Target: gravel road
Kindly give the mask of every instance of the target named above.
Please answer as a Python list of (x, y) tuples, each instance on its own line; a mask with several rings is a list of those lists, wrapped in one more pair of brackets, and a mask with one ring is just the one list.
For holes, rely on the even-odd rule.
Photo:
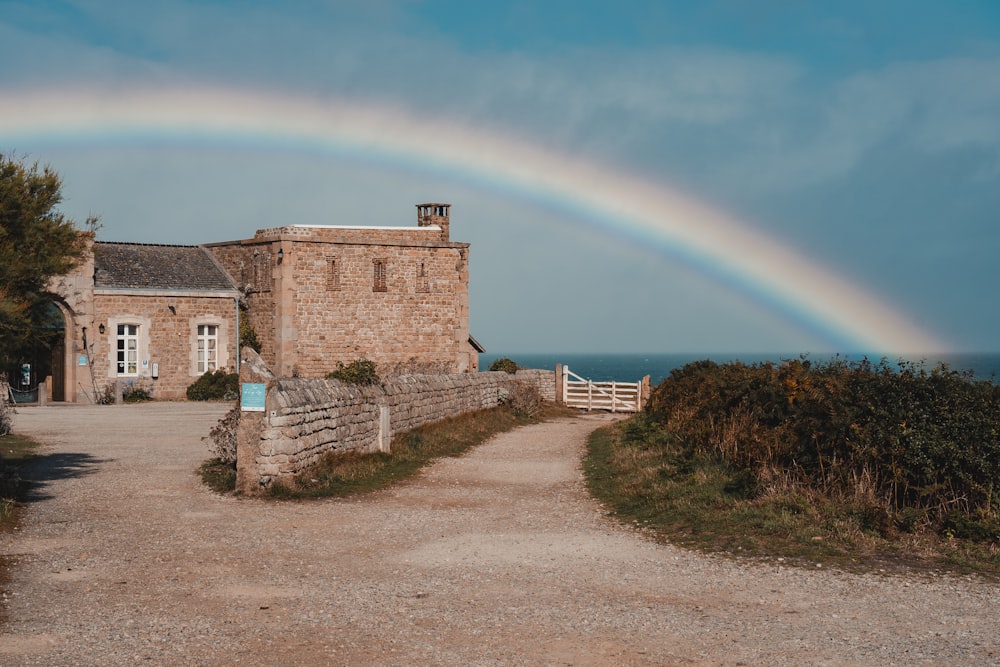
[(523, 428), (495, 439), (463, 457), (438, 461), (412, 482), (358, 499), (287, 503), (220, 497), (204, 489), (193, 472), (208, 453), (201, 439), (228, 408), (220, 404), (154, 403), (122, 406), (55, 406), (19, 408), (15, 427), (48, 443), (32, 475), (40, 483), (19, 530), (0, 536), (0, 553), (14, 564), (0, 600), (0, 665), (1000, 665), (997, 586), (971, 578), (861, 575), (726, 561), (655, 543), (610, 519), (585, 492), (578, 464), (585, 436), (609, 416), (585, 416)]

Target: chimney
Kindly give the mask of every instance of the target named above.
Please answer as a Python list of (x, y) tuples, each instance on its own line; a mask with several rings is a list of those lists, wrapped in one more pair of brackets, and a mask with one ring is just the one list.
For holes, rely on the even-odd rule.
[(449, 241), (449, 226), (450, 204), (440, 203), (426, 203), (417, 205), (418, 213), (418, 227), (439, 226), (441, 229), (441, 238), (445, 241)]

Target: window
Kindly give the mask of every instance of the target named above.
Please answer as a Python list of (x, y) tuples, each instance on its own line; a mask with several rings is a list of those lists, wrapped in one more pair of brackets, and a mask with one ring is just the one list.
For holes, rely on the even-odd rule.
[(132, 324), (117, 324), (117, 375), (122, 376), (138, 376), (138, 325)]
[(327, 289), (330, 291), (336, 291), (340, 289), (340, 270), (338, 261), (336, 257), (327, 257)]
[(218, 325), (203, 325), (197, 326), (197, 372), (200, 374), (207, 372), (215, 372), (218, 368)]
[(421, 261), (418, 265), (416, 291), (420, 293), (426, 293), (430, 291), (429, 282), (425, 262)]
[(373, 292), (387, 292), (387, 259), (373, 259)]

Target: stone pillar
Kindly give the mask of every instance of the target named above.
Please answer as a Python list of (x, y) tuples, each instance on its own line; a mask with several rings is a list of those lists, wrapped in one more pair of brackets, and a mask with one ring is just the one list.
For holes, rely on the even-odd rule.
[(639, 405), (640, 409), (645, 408), (646, 405), (651, 395), (651, 376), (647, 374), (642, 379), (640, 390), (640, 403)]
[[(265, 400), (265, 412), (240, 411), (237, 435), (236, 492), (246, 495), (256, 495), (260, 490), (260, 474), (259, 467), (261, 451), (261, 435), (268, 418), (269, 400)], [(266, 386), (266, 394), (270, 399), (270, 391), (275, 382), (275, 378), (258, 354), (252, 348), (246, 347), (241, 350), (240, 383), (260, 383)]]

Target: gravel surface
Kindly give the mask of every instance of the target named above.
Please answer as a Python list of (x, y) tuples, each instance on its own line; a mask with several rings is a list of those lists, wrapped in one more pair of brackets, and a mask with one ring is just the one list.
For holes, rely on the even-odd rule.
[(408, 484), (357, 499), (288, 503), (220, 497), (203, 488), (193, 471), (208, 456), (203, 437), (229, 406), (186, 403), (128, 405), (20, 407), (15, 427), (48, 443), (32, 474), (41, 484), (18, 531), (0, 536), (0, 553), (14, 565), (0, 600), (0, 665), (1000, 665), (997, 586), (971, 578), (861, 575), (726, 561), (658, 544), (611, 520), (585, 492), (579, 467), (585, 435), (611, 417), (594, 415), (527, 427), (499, 437), (461, 458), (440, 460)]

